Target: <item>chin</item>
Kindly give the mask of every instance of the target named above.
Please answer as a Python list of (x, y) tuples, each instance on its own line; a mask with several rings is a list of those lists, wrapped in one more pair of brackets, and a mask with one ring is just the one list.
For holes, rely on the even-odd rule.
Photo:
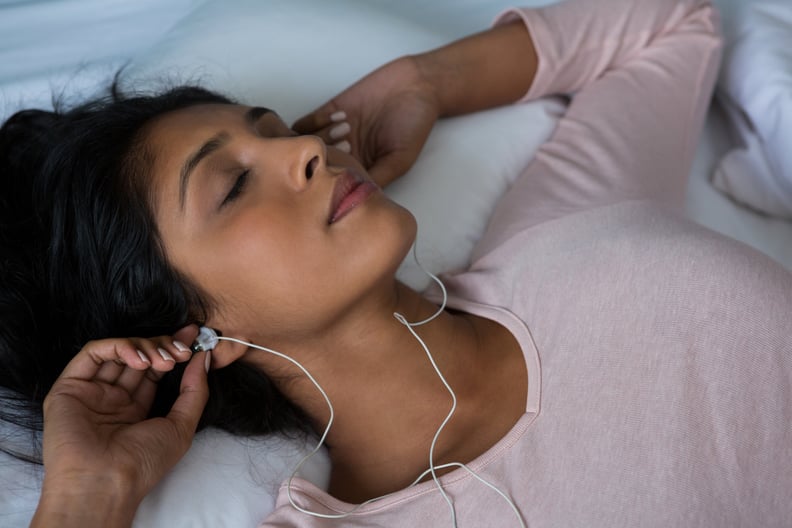
[(390, 273), (394, 278), (398, 268), (409, 252), (416, 239), (417, 233), (417, 220), (411, 212), (402, 206), (394, 202), (390, 202), (394, 208), (393, 213), (394, 217), (389, 224), (383, 228), (383, 235), (387, 233), (388, 243), (388, 247), (383, 248), (383, 253), (391, 255), (391, 264)]
[[(338, 227), (343, 229), (341, 245), (338, 249), (343, 262), (339, 267), (344, 270), (339, 279), (352, 281), (364, 290), (372, 286), (395, 281), (396, 272), (404, 259), (409, 253), (417, 235), (417, 221), (410, 211), (382, 195), (378, 198), (378, 203), (372, 204), (339, 222)], [(345, 220), (351, 220), (345, 226), (340, 225)]]

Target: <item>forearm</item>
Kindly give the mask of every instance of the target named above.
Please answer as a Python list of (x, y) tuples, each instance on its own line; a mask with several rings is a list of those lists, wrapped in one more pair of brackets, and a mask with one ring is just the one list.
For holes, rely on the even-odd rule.
[(502, 14), (494, 28), (413, 57), (419, 70), (434, 94), (441, 116), (451, 116), (511, 103), (525, 97), (532, 99), (554, 94), (574, 94), (609, 72), (637, 58), (661, 36), (675, 32), (689, 14), (710, 5), (709, 0), (602, 0), (594, 4), (586, 0), (566, 0), (560, 3), (537, 9), (515, 9)]
[(120, 528), (131, 526), (140, 501), (133, 497), (126, 486), (120, 485), (117, 481), (109, 482), (98, 479), (58, 485), (45, 479), (40, 500), (31, 524), (30, 528), (46, 528), (50, 527), (67, 528), (102, 528), (110, 526)]
[(537, 56), (532, 37), (524, 24), (518, 20), (459, 40), (445, 46), (413, 57), (423, 77), (427, 80), (436, 100), (441, 116), (459, 115), (515, 102), (527, 92), (535, 76), (537, 68)]

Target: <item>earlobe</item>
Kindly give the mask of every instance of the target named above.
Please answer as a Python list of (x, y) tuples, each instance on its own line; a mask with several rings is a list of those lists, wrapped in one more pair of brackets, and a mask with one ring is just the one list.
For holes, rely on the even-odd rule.
[(246, 338), (235, 335), (227, 335), (219, 329), (224, 327), (224, 320), (215, 318), (214, 320), (208, 321), (200, 328), (191, 348), (195, 352), (202, 350), (211, 350), (211, 362), (210, 369), (219, 369), (225, 367), (243, 357), (249, 348)]
[(248, 348), (245, 340), (230, 338), (223, 338), (221, 333), (207, 326), (201, 326), (199, 332), (190, 348), (194, 354), (201, 351), (211, 351), (211, 367), (216, 368), (222, 368), (239, 359), (245, 354)]
[[(234, 341), (219, 340), (221, 341), (219, 342), (212, 352), (211, 367), (213, 369), (217, 369), (222, 368), (234, 362), (243, 357), (249, 348), (247, 345)], [(240, 341), (244, 341), (242, 338)]]

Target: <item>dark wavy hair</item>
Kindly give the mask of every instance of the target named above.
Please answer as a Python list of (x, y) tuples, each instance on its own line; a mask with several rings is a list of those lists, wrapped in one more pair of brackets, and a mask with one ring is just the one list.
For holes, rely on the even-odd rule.
[[(176, 87), (155, 95), (123, 94), (114, 82), (108, 95), (63, 111), (24, 110), (12, 115), (0, 129), (0, 365), (0, 385), (5, 389), (0, 407), (0, 419), (36, 431), (42, 428), (41, 407), (44, 398), (64, 366), (87, 341), (99, 338), (168, 335), (189, 323), (205, 322), (211, 309), (211, 299), (168, 264), (153, 216), (148, 185), (152, 160), (143, 129), (152, 120), (168, 112), (198, 104), (233, 102), (226, 97), (195, 86)], [(256, 434), (308, 430), (304, 414), (290, 403), (262, 372), (240, 361), (210, 374), (210, 398), (199, 426), (215, 426), (236, 434)], [(177, 368), (161, 380), (151, 415), (164, 415), (176, 398), (183, 368)], [(19, 457), (36, 458), (0, 444), (0, 449)]]

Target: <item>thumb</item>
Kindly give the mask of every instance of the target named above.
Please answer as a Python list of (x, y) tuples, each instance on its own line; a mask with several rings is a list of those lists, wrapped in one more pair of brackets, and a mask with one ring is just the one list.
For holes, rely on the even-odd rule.
[(194, 354), (186, 368), (182, 377), (179, 395), (166, 418), (173, 423), (179, 437), (178, 440), (189, 446), (195, 433), (204, 408), (208, 400), (209, 394), (206, 365), (211, 359), (210, 352), (201, 352)]

